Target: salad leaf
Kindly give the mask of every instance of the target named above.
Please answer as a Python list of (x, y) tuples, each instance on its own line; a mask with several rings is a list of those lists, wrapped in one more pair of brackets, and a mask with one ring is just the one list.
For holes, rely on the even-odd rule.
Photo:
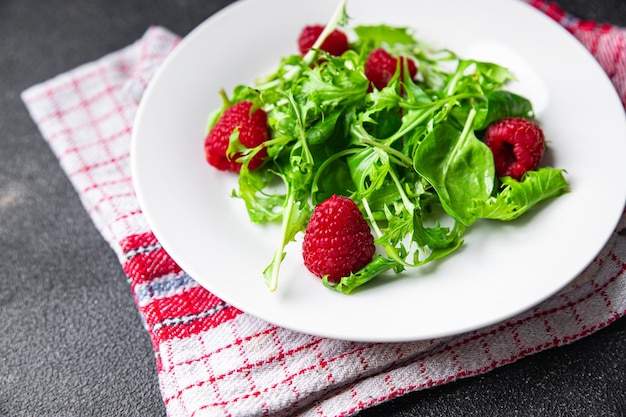
[(489, 148), (474, 135), (472, 128), (472, 123), (475, 112), (471, 111), (464, 130), (460, 132), (449, 124), (440, 124), (422, 141), (415, 153), (413, 161), (415, 170), (432, 184), (439, 196), (443, 207), (450, 216), (468, 226), (472, 224), (477, 219), (474, 208), (474, 200), (485, 201), (490, 197), (493, 190), (495, 178), (495, 169), (493, 161), (493, 155)]
[(516, 219), (532, 207), (543, 201), (556, 197), (568, 192), (569, 185), (564, 176), (564, 170), (544, 166), (536, 171), (529, 171), (518, 181), (510, 177), (503, 177), (502, 182), (502, 190), (495, 196), (483, 201), (475, 201), (474, 211), (478, 217), (508, 221)]
[[(354, 30), (358, 38), (358, 45), (359, 49), (368, 52), (373, 49), (383, 45), (392, 49), (400, 45), (404, 46), (405, 49), (415, 47), (416, 41), (410, 30), (405, 27), (394, 27), (382, 24), (368, 26), (364, 25), (355, 27)], [(397, 49), (393, 52), (399, 52)]]

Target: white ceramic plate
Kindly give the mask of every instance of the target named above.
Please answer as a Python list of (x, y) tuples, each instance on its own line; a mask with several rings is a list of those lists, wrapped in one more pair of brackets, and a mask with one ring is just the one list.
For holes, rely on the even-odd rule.
[(290, 245), (276, 294), (267, 291), (261, 272), (270, 260), (278, 237), (278, 228), (253, 225), (248, 221), (242, 201), (229, 197), (236, 184), (235, 177), (213, 169), (204, 161), (203, 142), (207, 114), (220, 105), (219, 89), (231, 90), (236, 84), (250, 83), (258, 76), (272, 72), (281, 56), (297, 52), (295, 38), (305, 24), (326, 22), (336, 6), (335, 0), (242, 0), (215, 14), (188, 35), (163, 65), (146, 92), (137, 116), (132, 145), (132, 169), (139, 201), (151, 228), (171, 257), (199, 283), (224, 300), (253, 315), (287, 328), (321, 336), (362, 341), (406, 341), (451, 335), (489, 325), (526, 310), (555, 293), (585, 269), (606, 242), (623, 209), (626, 193), (626, 176), (623, 159), (626, 154), (626, 129), (624, 111), (611, 84), (597, 63), (573, 37), (551, 20), (521, 1), (509, 0), (444, 0), (434, 1), (388, 0), (383, 3), (352, 0), (347, 4), (352, 25), (383, 23), (416, 28), (418, 37), (471, 58), (490, 60), (510, 67), (520, 80), (512, 88), (532, 99), (550, 143), (550, 165), (567, 169), (572, 191), (513, 223), (480, 222), (467, 236), (464, 248), (442, 262), (411, 271), (388, 282), (347, 296), (327, 289), (302, 266), (299, 241)]

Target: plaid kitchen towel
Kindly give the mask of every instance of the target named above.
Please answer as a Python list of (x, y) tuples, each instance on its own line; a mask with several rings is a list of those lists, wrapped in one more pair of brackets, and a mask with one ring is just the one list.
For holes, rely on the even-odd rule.
[[(119, 258), (139, 310), (153, 344), (163, 399), (169, 416), (254, 416), (258, 415), (347, 416), (403, 394), (485, 372), (541, 350), (570, 343), (603, 328), (624, 315), (626, 308), (626, 220), (623, 216), (613, 236), (588, 269), (562, 291), (527, 312), (490, 327), (452, 337), (408, 343), (369, 343), (332, 340), (291, 331), (261, 320), (232, 307), (203, 288), (173, 262), (150, 231), (134, 194), (129, 157), (131, 131), (138, 102), (154, 71), (180, 40), (176, 35), (160, 27), (151, 27), (137, 43), (25, 90), (22, 97), (35, 122), (76, 189), (90, 217)], [(563, 12), (557, 5), (533, 0), (531, 4), (561, 23), (593, 53), (611, 79), (626, 105), (626, 33), (621, 28), (577, 20)]]

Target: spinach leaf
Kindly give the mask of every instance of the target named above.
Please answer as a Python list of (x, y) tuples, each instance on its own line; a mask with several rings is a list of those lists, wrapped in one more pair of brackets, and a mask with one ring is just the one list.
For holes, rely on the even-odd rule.
[(465, 225), (469, 226), (477, 219), (474, 208), (474, 200), (485, 201), (490, 197), (493, 190), (495, 178), (495, 170), (493, 160), (493, 155), (488, 147), (474, 135), (472, 128), (472, 116), (476, 112), (471, 112), (464, 130), (460, 131), (448, 124), (440, 124), (425, 138), (416, 150), (413, 160), (413, 164), (416, 171), (430, 182), (437, 192), (443, 207), (448, 214)]

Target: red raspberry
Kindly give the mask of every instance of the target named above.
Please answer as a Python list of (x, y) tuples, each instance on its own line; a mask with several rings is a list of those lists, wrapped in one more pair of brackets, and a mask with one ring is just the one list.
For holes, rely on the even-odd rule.
[[(261, 108), (251, 113), (253, 103), (249, 101), (242, 101), (228, 107), (206, 136), (204, 145), (206, 161), (220, 170), (227, 170), (239, 173), (242, 164), (236, 160), (242, 155), (237, 153), (229, 158), (227, 154), (231, 134), (238, 128), (239, 142), (246, 147), (253, 148), (265, 142), (268, 138), (267, 115)], [(258, 168), (262, 163), (268, 152), (263, 147), (250, 161), (248, 166), (250, 170)]]
[[(331, 33), (325, 40), (319, 48), (335, 56), (339, 56), (349, 49), (349, 45), (347, 37), (342, 31), (335, 29)], [(325, 27), (321, 25), (310, 25), (304, 27), (298, 38), (298, 47), (301, 54), (305, 55), (314, 44)]]
[(417, 73), (417, 68), (414, 61), (405, 57), (394, 57), (385, 50), (381, 48), (377, 48), (371, 52), (366, 61), (364, 70), (366, 76), (374, 85), (379, 90), (385, 88), (395, 73), (398, 65), (401, 65), (401, 75), (404, 73), (405, 61), (408, 68), (410, 77), (414, 78)]
[(545, 148), (545, 142), (544, 133), (537, 123), (521, 117), (508, 117), (495, 122), (489, 126), (485, 133), (484, 141), (494, 154), (494, 158), (496, 174), (500, 177), (509, 176), (517, 180), (521, 179), (524, 173), (531, 170), (536, 170), (543, 156)]
[(308, 270), (320, 278), (327, 275), (330, 282), (337, 282), (343, 277), (362, 268), (371, 261), (375, 251), (374, 239), (367, 223), (359, 209), (351, 198), (334, 195), (316, 206), (310, 218), (306, 228), (302, 247), (304, 263)]

